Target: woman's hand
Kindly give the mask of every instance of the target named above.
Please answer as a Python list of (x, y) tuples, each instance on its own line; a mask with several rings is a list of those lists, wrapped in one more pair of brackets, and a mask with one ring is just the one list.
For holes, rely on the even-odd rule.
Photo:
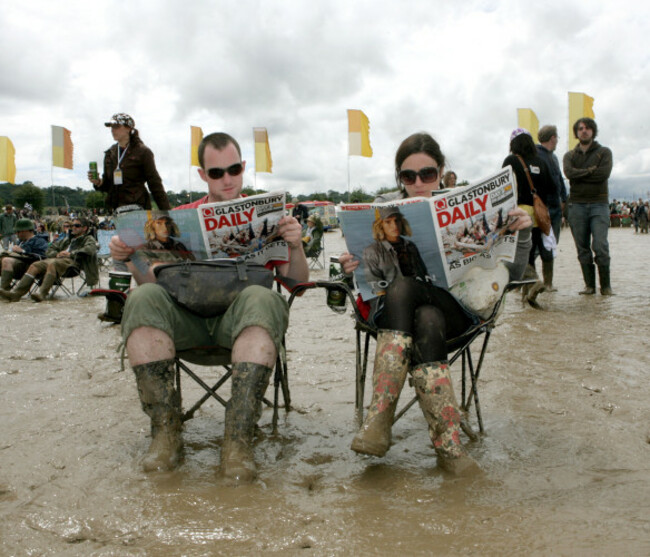
[(517, 207), (508, 213), (509, 220), (511, 221), (508, 227), (508, 231), (516, 231), (525, 229), (531, 227), (533, 223), (532, 219), (528, 213), (523, 209)]
[(353, 255), (347, 252), (345, 252), (339, 256), (339, 262), (341, 265), (343, 272), (347, 275), (351, 274), (358, 268), (359, 264), (359, 260), (355, 259)]
[(98, 187), (100, 186), (102, 182), (101, 178), (94, 178), (93, 176), (93, 172), (88, 171), (88, 179), (93, 185)]

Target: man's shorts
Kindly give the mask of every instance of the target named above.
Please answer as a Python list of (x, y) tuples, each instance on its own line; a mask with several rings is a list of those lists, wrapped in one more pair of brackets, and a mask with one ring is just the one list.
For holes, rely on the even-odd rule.
[(264, 328), (270, 335), (279, 354), (281, 351), (283, 338), (288, 326), (289, 312), (288, 304), (282, 295), (270, 289), (255, 285), (245, 288), (236, 298), (224, 314), (213, 318), (204, 318), (196, 315), (176, 304), (164, 288), (154, 283), (147, 283), (139, 286), (128, 294), (121, 322), (123, 340), (127, 340), (133, 330), (140, 327), (151, 327), (161, 330), (171, 337), (177, 350), (216, 345), (231, 349), (236, 339), (246, 327), (257, 326)]
[(69, 267), (74, 266), (74, 261), (72, 258), (65, 257), (61, 258), (51, 258), (34, 262), (33, 266), (36, 270), (36, 277), (46, 273), (48, 269), (57, 271), (56, 272), (57, 277), (61, 277)]

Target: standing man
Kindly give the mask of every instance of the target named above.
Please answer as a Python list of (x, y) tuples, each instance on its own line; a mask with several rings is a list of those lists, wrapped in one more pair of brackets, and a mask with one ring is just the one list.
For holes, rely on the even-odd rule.
[[(284, 297), (270, 289), (255, 285), (244, 288), (222, 315), (211, 318), (199, 317), (176, 304), (165, 289), (157, 284), (152, 266), (145, 273), (137, 269), (129, 259), (134, 251), (115, 235), (109, 244), (114, 260), (124, 261), (140, 286), (129, 293), (122, 318), (122, 334), (134, 373), (143, 410), (151, 419), (152, 442), (143, 462), (144, 471), (175, 468), (179, 461), (181, 448), (181, 426), (180, 397), (175, 385), (175, 351), (200, 346), (221, 346), (231, 350), (232, 371), (231, 396), (226, 408), (223, 441), (221, 451), (221, 473), (232, 480), (251, 481), (256, 475), (252, 444), (256, 423), (261, 413), (261, 403), (288, 324), (288, 305)], [(241, 198), (245, 165), (239, 145), (228, 133), (213, 133), (203, 138), (198, 148), (199, 176), (208, 184), (208, 195), (197, 201), (177, 208), (194, 208), (204, 204)], [(301, 226), (293, 216), (285, 216), (279, 222), (279, 232), (290, 248), (290, 262), (268, 262), (267, 267), (276, 267), (279, 274), (301, 282), (309, 279), (308, 265), (302, 247)]]
[[(538, 139), (540, 143), (536, 146), (538, 154), (547, 164), (555, 190), (554, 195), (547, 195), (547, 205), (551, 221), (552, 229), (556, 239), (556, 243), (559, 243), (563, 212), (567, 197), (567, 193), (559, 163), (554, 151), (555, 151), (558, 143), (558, 138), (557, 127), (553, 125), (545, 125), (538, 131)], [(552, 284), (553, 278), (553, 264), (554, 260), (551, 252), (551, 258), (542, 256), (542, 268), (544, 284), (546, 291), (556, 291)]]
[(608, 179), (611, 173), (613, 162), (611, 150), (596, 142), (597, 126), (593, 119), (585, 117), (576, 121), (573, 127), (574, 134), (579, 142), (574, 149), (565, 154), (563, 160), (564, 173), (570, 184), (570, 193), (568, 201), (568, 217), (577, 251), (586, 287), (579, 294), (592, 295), (596, 292), (594, 260), (598, 268), (601, 291), (601, 295), (613, 295), (610, 280), (610, 258), (608, 240), (609, 217), (608, 198)]
[(10, 243), (16, 243), (15, 227), (18, 219), (17, 215), (15, 213), (11, 204), (6, 204), (5, 211), (0, 217), (0, 236), (3, 249), (8, 251)]

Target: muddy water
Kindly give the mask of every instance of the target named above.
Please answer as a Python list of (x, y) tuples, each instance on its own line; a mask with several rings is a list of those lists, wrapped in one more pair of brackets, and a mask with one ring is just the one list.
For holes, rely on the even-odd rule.
[[(650, 555), (650, 443), (648, 363), (650, 304), (647, 276), (650, 238), (622, 229), (611, 231), (614, 298), (578, 296), (581, 281), (570, 234), (565, 231), (556, 263), (557, 293), (540, 295), (545, 312), (521, 306), (517, 293), (509, 294), (506, 308), (493, 335), (480, 386), (487, 435), (468, 447), (486, 472), (482, 479), (452, 480), (438, 470), (421, 414), (415, 407), (394, 427), (394, 445), (385, 458), (360, 457), (348, 449), (354, 432), (354, 346), (351, 317), (334, 314), (324, 305), (324, 292), (309, 292), (295, 303), (288, 338), (291, 390), (295, 411), (281, 417), (278, 437), (271, 436), (269, 409), (264, 412), (256, 456), (261, 468), (259, 480), (251, 486), (232, 487), (215, 476), (223, 427), (223, 409), (211, 402), (184, 426), (185, 458), (178, 472), (145, 475), (137, 464), (148, 445), (148, 422), (139, 405), (131, 371), (120, 372), (118, 362), (119, 330), (95, 319), (103, 304), (99, 299), (58, 299), (38, 305), (28, 301), (1, 305), (0, 432), (0, 555), (196, 555), (276, 553), (327, 555), (356, 554), (527, 555)], [(338, 233), (326, 234), (327, 252), (339, 253), (344, 246)], [(185, 397), (197, 392), (185, 382)]]

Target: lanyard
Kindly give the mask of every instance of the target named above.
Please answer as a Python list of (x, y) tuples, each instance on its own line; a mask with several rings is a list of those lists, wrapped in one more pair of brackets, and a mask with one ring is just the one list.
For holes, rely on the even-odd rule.
[(118, 143), (117, 148), (118, 160), (117, 167), (119, 170), (122, 161), (128, 149), (128, 144), (120, 156), (120, 147)]

